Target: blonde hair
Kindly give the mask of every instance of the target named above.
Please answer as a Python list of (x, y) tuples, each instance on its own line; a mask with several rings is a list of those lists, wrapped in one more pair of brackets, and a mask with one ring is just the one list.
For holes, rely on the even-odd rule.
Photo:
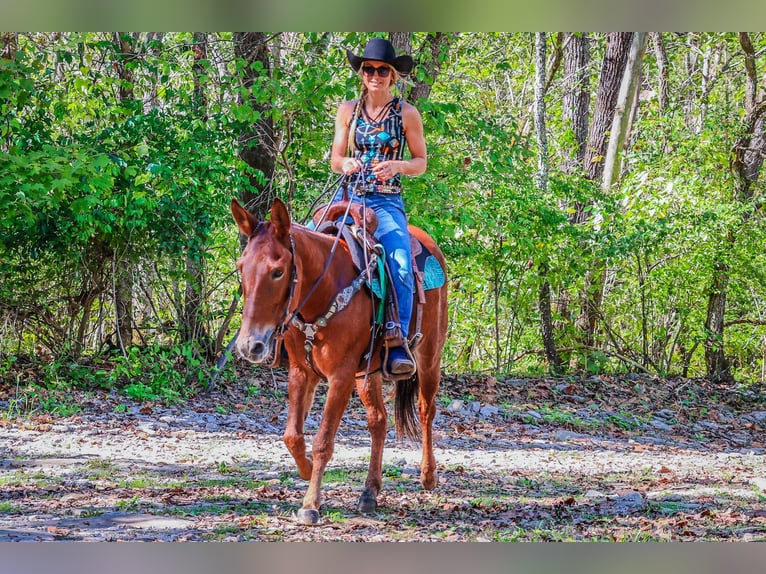
[[(348, 148), (348, 152), (349, 156), (353, 155), (353, 152), (357, 150), (355, 139), (355, 129), (352, 127), (355, 126), (367, 97), (367, 89), (364, 83), (364, 73), (362, 69), (365, 63), (370, 60), (364, 60), (361, 64), (357, 73), (361, 81), (362, 88), (353, 113), (351, 121), (349, 125)], [(386, 65), (391, 71), (390, 77), (391, 77), (390, 89), (392, 93), (403, 76), (392, 66), (386, 63)]]

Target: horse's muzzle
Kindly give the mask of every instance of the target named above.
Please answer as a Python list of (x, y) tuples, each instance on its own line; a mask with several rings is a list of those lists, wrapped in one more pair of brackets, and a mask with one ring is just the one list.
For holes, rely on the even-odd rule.
[(240, 356), (251, 363), (260, 364), (273, 361), (276, 343), (276, 339), (274, 336), (275, 330), (272, 328), (260, 333), (252, 331), (247, 334), (240, 333), (238, 337), (236, 347)]

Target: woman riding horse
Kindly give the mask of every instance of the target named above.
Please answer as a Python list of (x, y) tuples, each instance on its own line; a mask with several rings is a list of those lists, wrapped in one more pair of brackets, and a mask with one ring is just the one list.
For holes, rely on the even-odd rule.
[[(407, 75), (412, 69), (414, 60), (408, 55), (396, 56), (393, 46), (386, 39), (376, 38), (368, 42), (360, 57), (347, 50), (347, 58), (353, 70), (359, 74), (362, 85), (359, 99), (342, 103), (337, 110), (331, 160), (332, 170), (346, 175), (362, 172), (358, 179), (350, 178), (350, 194), (352, 201), (362, 202), (376, 212), (378, 220), (376, 236), (384, 248), (398, 306), (398, 320), (387, 326), (388, 337), (395, 340), (388, 349), (387, 372), (391, 377), (406, 378), (414, 374), (416, 367), (407, 344), (410, 319), (413, 311), (412, 296), (414, 285), (409, 234), (407, 230), (407, 219), (401, 193), (401, 175), (416, 176), (424, 173), (427, 166), (427, 153), (421, 117), (417, 109), (392, 93), (400, 75)], [(405, 146), (409, 146), (411, 158), (404, 160)], [(342, 197), (344, 190), (339, 190), (336, 200)]]

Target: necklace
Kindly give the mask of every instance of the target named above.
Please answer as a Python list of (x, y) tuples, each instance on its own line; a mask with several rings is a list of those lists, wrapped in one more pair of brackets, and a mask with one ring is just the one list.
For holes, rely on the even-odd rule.
[(369, 113), (367, 107), (368, 103), (366, 101), (363, 108), (363, 114), (366, 120), (370, 122), (376, 123), (380, 123), (388, 114), (393, 104), (393, 99), (389, 101), (373, 116)]

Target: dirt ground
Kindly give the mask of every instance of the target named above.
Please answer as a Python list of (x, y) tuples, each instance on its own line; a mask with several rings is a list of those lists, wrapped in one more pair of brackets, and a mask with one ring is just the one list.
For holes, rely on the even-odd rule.
[[(435, 491), (423, 492), (418, 481), (419, 445), (397, 442), (390, 430), (384, 455), (384, 486), (375, 515), (359, 515), (355, 510), (369, 459), (369, 440), (359, 399), (354, 397), (339, 430), (335, 455), (325, 476), (322, 521), (318, 527), (301, 527), (294, 519), (306, 486), (281, 440), (286, 414), (286, 387), (282, 372), (248, 371), (236, 382), (173, 405), (133, 402), (116, 393), (75, 392), (43, 397), (15, 389), (0, 386), (0, 541), (115, 540), (174, 541), (220, 540), (235, 541), (543, 541), (766, 540), (766, 398), (761, 390), (717, 386), (703, 380), (661, 380), (642, 376), (522, 379), (449, 375), (443, 381), (435, 429), (440, 482)], [(307, 421), (306, 433), (311, 436), (320, 421), (322, 392)]]

